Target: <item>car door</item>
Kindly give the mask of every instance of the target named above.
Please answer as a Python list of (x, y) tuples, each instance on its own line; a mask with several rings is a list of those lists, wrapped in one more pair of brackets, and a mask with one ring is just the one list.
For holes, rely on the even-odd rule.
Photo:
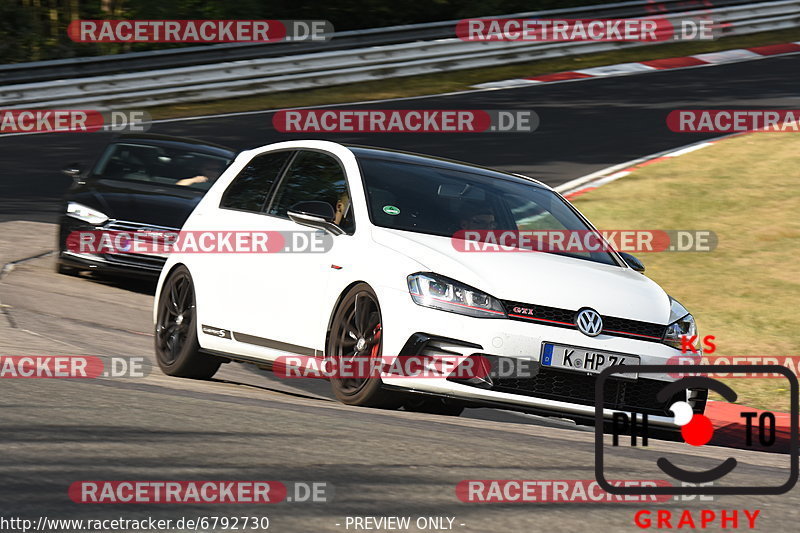
[[(205, 348), (223, 351), (235, 351), (232, 332), (246, 330), (245, 325), (253, 311), (247, 307), (251, 300), (243, 297), (242, 292), (247, 290), (247, 285), (258, 279), (260, 263), (254, 260), (251, 253), (193, 253), (192, 262), (198, 301), (198, 312), (201, 322), (202, 343)], [(218, 207), (197, 214), (193, 221), (192, 230), (196, 232), (208, 231), (232, 233), (243, 231), (270, 231), (269, 219), (263, 213), (271, 193), (294, 155), (295, 150), (282, 150), (255, 155), (230, 183), (222, 194)]]
[[(324, 334), (330, 309), (321, 305), (331, 270), (331, 259), (328, 253), (296, 251), (260, 254), (238, 254), (233, 279), (236, 294), (237, 318), (234, 334), (236, 340), (250, 345), (245, 351), (272, 359), (285, 352), (313, 355), (324, 349)], [(338, 224), (345, 232), (344, 237), (353, 232), (354, 226), (349, 208), (349, 195), (343, 165), (334, 155), (320, 150), (300, 150), (293, 156), (263, 211), (260, 222), (257, 216), (248, 214), (247, 229), (263, 229), (285, 232), (288, 246), (293, 234), (299, 232), (310, 235), (319, 243), (326, 233), (290, 220), (288, 211), (299, 202), (314, 201), (328, 203), (334, 211), (339, 207), (341, 214)], [(264, 348), (257, 351), (254, 347)]]

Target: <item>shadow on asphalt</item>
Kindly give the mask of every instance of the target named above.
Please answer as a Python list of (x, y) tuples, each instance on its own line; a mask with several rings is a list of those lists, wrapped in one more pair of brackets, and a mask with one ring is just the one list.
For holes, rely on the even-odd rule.
[(117, 276), (97, 272), (95, 273), (90, 272), (78, 276), (89, 283), (95, 283), (119, 289), (142, 294), (155, 295), (157, 280), (156, 278), (141, 278)]

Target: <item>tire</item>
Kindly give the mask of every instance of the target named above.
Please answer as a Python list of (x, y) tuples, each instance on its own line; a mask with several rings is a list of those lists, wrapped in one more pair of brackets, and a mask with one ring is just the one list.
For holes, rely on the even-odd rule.
[(165, 282), (158, 301), (157, 320), (155, 331), (155, 352), (158, 365), (164, 373), (171, 376), (196, 379), (210, 379), (216, 372), (224, 360), (220, 358), (201, 353), (197, 334), (195, 293), (191, 276), (187, 268), (181, 265), (172, 272)]
[[(366, 283), (359, 283), (348, 291), (334, 313), (325, 353), (326, 357), (341, 360), (354, 357), (380, 357), (382, 350), (381, 334), (382, 330), (382, 318), (376, 294)], [(330, 377), (331, 385), (335, 397), (344, 404), (389, 409), (400, 408), (404, 399), (404, 394), (384, 389), (380, 377), (362, 377), (350, 378)]]
[(438, 397), (418, 396), (420, 397), (413, 397), (406, 401), (403, 407), (407, 411), (442, 415), (445, 416), (460, 416), (464, 410), (464, 406), (452, 400), (448, 400)]

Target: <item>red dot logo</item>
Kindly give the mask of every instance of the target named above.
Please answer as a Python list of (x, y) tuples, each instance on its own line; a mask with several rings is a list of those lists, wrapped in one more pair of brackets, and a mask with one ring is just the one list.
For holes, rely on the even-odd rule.
[(708, 443), (713, 436), (714, 428), (710, 419), (704, 415), (694, 414), (691, 405), (687, 402), (683, 401), (679, 401), (672, 404), (670, 408), (674, 416), (674, 423), (681, 427), (681, 433), (685, 442), (694, 446), (701, 446)]
[(712, 438), (714, 431), (713, 425), (710, 419), (703, 415), (695, 414), (688, 423), (682, 426), (681, 431), (682, 436), (685, 442), (694, 446), (701, 446), (707, 444)]

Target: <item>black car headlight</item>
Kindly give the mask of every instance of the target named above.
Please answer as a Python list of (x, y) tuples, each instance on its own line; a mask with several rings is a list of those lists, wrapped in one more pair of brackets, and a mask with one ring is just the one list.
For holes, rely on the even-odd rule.
[(409, 291), (414, 302), (419, 305), (470, 316), (486, 318), (506, 318), (506, 313), (504, 307), (497, 299), (485, 293), (446, 277), (430, 273), (417, 273), (408, 276), (407, 280)]
[(68, 216), (96, 225), (102, 224), (108, 220), (108, 216), (97, 210), (75, 202), (69, 202), (67, 206), (66, 213)]
[[(696, 350), (700, 349), (697, 340), (699, 338), (694, 317), (688, 311), (685, 307), (676, 300), (670, 298), (670, 302), (671, 306), (669, 322), (663, 338), (664, 343), (677, 349), (681, 349), (684, 345), (681, 338), (686, 337), (687, 341), (687, 345), (692, 345)], [(692, 337), (696, 337), (694, 341), (690, 340)]]

